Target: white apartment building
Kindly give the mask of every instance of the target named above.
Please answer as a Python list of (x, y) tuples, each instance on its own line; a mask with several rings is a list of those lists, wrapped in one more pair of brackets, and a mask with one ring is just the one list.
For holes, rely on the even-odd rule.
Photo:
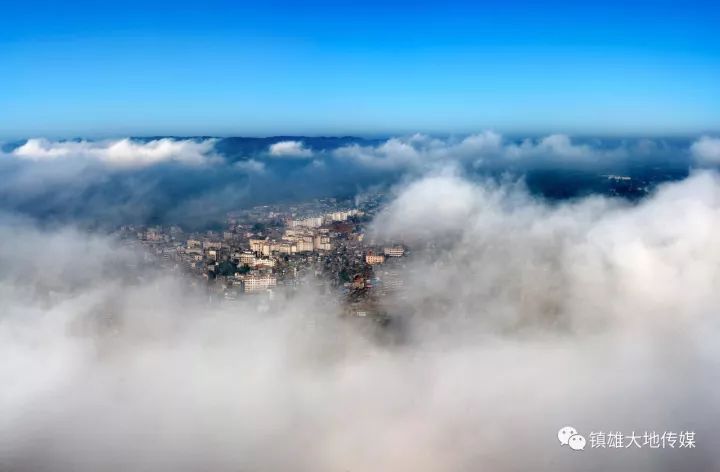
[(298, 220), (291, 220), (289, 226), (293, 228), (304, 227), (311, 228), (315, 228), (320, 227), (323, 223), (323, 217), (311, 217)]
[(321, 250), (328, 251), (332, 249), (330, 237), (325, 235), (317, 235), (314, 239), (314, 250)]
[(245, 293), (261, 292), (274, 287), (277, 285), (277, 281), (276, 277), (269, 275), (248, 275), (243, 278), (243, 289)]
[(249, 240), (250, 250), (254, 252), (259, 253), (263, 252), (263, 246), (267, 244), (267, 241), (263, 239), (251, 239)]
[(265, 267), (270, 268), (275, 267), (276, 263), (275, 259), (271, 258), (256, 258), (253, 265), (255, 267)]
[(392, 246), (390, 247), (385, 247), (383, 251), (384, 255), (390, 257), (402, 257), (404, 254), (404, 247), (400, 246)]
[(250, 252), (244, 252), (242, 253), (236, 254), (236, 258), (237, 258), (240, 264), (245, 264), (250, 266), (254, 266), (255, 262), (255, 254)]
[(304, 236), (300, 238), (299, 237), (296, 243), (298, 252), (312, 252), (314, 249), (314, 238), (311, 236)]

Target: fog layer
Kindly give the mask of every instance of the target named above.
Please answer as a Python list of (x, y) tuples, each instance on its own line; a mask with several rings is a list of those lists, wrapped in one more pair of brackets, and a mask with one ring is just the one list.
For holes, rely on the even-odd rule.
[[(339, 300), (308, 291), (295, 294), (278, 293), (269, 310), (259, 310), (256, 298), (226, 305), (208, 304), (203, 292), (180, 275), (140, 269), (138, 257), (114, 240), (69, 229), (47, 232), (21, 220), (4, 218), (0, 234), (0, 471), (193, 471), (197, 470), (322, 471), (632, 470), (637, 471), (711, 470), (720, 469), (720, 454), (714, 444), (720, 419), (719, 370), (720, 181), (715, 173), (704, 172), (665, 186), (638, 204), (596, 197), (554, 205), (530, 196), (521, 183), (471, 182), (454, 172), (436, 172), (397, 188), (394, 200), (373, 223), (372, 236), (378, 240), (404, 241), (413, 249), (405, 272), (406, 290), (392, 302), (394, 343), (360, 320), (339, 318)], [(560, 446), (555, 433), (570, 424), (586, 435), (593, 431), (696, 431), (697, 449), (590, 449), (578, 453)]]

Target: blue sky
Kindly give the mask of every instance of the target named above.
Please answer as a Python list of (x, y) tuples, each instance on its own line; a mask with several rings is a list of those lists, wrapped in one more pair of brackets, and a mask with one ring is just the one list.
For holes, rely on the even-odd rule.
[(720, 6), (718, 2), (668, 1), (405, 2), (381, 1), (229, 2), (139, 2), (131, 0), (120, 2), (2, 2), (0, 13), (0, 138), (144, 135), (392, 134), (413, 132), (464, 133), (488, 128), (508, 133), (626, 134), (630, 135), (695, 134), (720, 130)]

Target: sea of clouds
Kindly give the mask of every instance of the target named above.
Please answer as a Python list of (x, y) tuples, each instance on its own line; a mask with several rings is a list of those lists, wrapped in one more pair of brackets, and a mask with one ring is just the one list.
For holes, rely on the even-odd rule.
[(334, 144), (324, 144), (329, 138), (277, 138), (257, 139), (233, 138), (130, 138), (95, 140), (55, 140), (36, 138), (0, 145), (0, 211), (28, 215), (47, 223), (110, 226), (129, 223), (142, 224), (178, 224), (197, 229), (222, 223), (227, 212), (241, 207), (280, 201), (294, 201), (333, 196), (351, 197), (371, 189), (379, 189), (449, 167), (480, 174), (512, 172), (517, 178), (537, 168), (595, 170), (599, 173), (619, 173), (644, 161), (679, 163), (680, 167), (715, 168), (720, 160), (720, 138), (705, 135), (694, 140), (573, 138), (560, 134), (531, 138), (507, 137), (491, 130), (465, 136), (435, 137), (420, 134), (373, 140), (354, 138), (335, 138)]
[[(143, 268), (143, 256), (110, 237), (77, 229), (73, 224), (47, 227), (31, 217), (3, 214), (0, 224), (0, 471), (194, 471), (199, 470), (394, 471), (631, 470), (636, 471), (719, 470), (720, 454), (713, 445), (720, 425), (720, 317), (720, 244), (720, 178), (713, 170), (698, 170), (683, 181), (665, 184), (637, 204), (598, 196), (552, 203), (531, 195), (521, 181), (469, 180), (460, 166), (443, 164), (446, 155), (476, 159), (483, 154), (462, 150), (471, 145), (517, 155), (551, 147), (564, 155), (607, 152), (554, 136), (513, 146), (488, 133), (443, 145), (424, 137), (390, 140), (375, 147), (353, 145), (333, 153), (351, 153), (362, 162), (412, 162), (417, 152), (436, 163), (394, 185), (390, 202), (371, 224), (369, 237), (377, 241), (405, 241), (414, 252), (403, 274), (407, 288), (387, 305), (398, 309), (391, 338), (366, 322), (338, 317), (340, 300), (308, 289), (294, 294), (279, 291), (270, 306), (250, 297), (232, 304), (208, 304), (204, 291), (182, 275)], [(593, 431), (696, 431), (696, 449), (589, 449), (574, 452), (559, 445), (556, 430), (570, 424), (586, 435)], [(82, 144), (81, 160), (98, 159), (103, 167), (117, 164), (93, 144)], [(66, 158), (47, 142), (40, 145), (50, 159), (32, 159), (33, 167)], [(687, 151), (712, 156), (713, 140), (705, 137)], [(285, 145), (268, 150), (276, 159), (293, 150), (307, 153), (303, 145)], [(191, 155), (212, 153), (202, 145), (189, 151)]]
[[(413, 167), (467, 158), (473, 160), (485, 157), (524, 158), (535, 157), (598, 158), (648, 153), (668, 145), (661, 139), (639, 139), (615, 141), (612, 145), (605, 144), (599, 139), (574, 139), (564, 134), (553, 134), (537, 138), (510, 138), (493, 131), (485, 131), (464, 136), (434, 137), (423, 134), (400, 136), (378, 141), (341, 144), (332, 149), (312, 149), (301, 138), (287, 139), (278, 138), (263, 152), (256, 153), (256, 158), (293, 159), (333, 158), (376, 167)], [(223, 158), (214, 148), (220, 138), (166, 138), (144, 139), (128, 138), (96, 140), (51, 140), (43, 138), (32, 138), (8, 148), (1, 156), (5, 159), (11, 158), (34, 161), (71, 160), (98, 161), (115, 168), (135, 168), (170, 162), (196, 166), (223, 163)], [(720, 159), (720, 137), (705, 135), (693, 141), (686, 151), (699, 162), (717, 163)]]

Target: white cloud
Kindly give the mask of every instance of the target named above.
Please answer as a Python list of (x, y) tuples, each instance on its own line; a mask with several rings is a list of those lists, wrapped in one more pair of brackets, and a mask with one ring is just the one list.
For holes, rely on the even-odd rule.
[(216, 139), (209, 139), (198, 141), (188, 139), (182, 140), (167, 138), (158, 139), (145, 142), (135, 140), (128, 138), (116, 140), (86, 141), (52, 141), (42, 138), (33, 138), (10, 152), (10, 155), (19, 158), (37, 161), (65, 159), (71, 158), (97, 160), (110, 166), (126, 168), (142, 167), (165, 162), (177, 162), (189, 165), (203, 165), (220, 159), (214, 150)]
[(611, 157), (625, 154), (627, 150), (621, 146), (610, 149), (601, 149), (587, 144), (575, 143), (569, 136), (561, 134), (550, 135), (538, 140), (526, 139), (519, 144), (508, 142), (498, 133), (491, 131), (470, 135), (461, 139), (454, 138), (440, 139), (418, 134), (408, 137), (394, 137), (377, 146), (361, 146), (356, 144), (342, 147), (334, 151), (333, 155), (340, 159), (350, 159), (366, 166), (382, 169), (400, 169), (405, 168), (425, 170), (454, 161), (467, 161), (478, 163), (487, 158), (523, 158), (540, 157), (569, 158), (574, 159)]
[(283, 141), (272, 144), (269, 148), (270, 155), (276, 157), (284, 157), (307, 158), (312, 157), (312, 151), (304, 146), (303, 141), (296, 141), (290, 140), (288, 141)]
[(246, 160), (242, 160), (235, 162), (234, 167), (241, 170), (248, 172), (255, 173), (261, 173), (265, 171), (265, 165), (263, 162), (253, 159)]
[(703, 136), (691, 145), (691, 154), (697, 159), (703, 162), (711, 164), (716, 164), (720, 163), (720, 138), (718, 138), (707, 136)]
[(473, 213), (476, 196), (476, 186), (455, 176), (445, 173), (422, 179), (407, 186), (397, 197), (390, 206), (375, 219), (374, 227), (396, 239), (404, 241), (429, 240), (444, 234), (456, 232), (457, 228), (462, 226)]
[(524, 140), (520, 145), (512, 144), (507, 145), (504, 150), (505, 155), (511, 157), (522, 157), (543, 156), (567, 158), (585, 158), (603, 155), (603, 151), (593, 148), (586, 144), (574, 144), (569, 136), (561, 134), (553, 134), (536, 141), (528, 139)]
[(378, 146), (363, 146), (356, 144), (340, 147), (333, 152), (334, 156), (341, 159), (348, 159), (365, 166), (388, 170), (400, 167), (412, 167), (418, 165), (422, 156), (422, 151), (417, 148), (415, 143), (398, 138), (392, 138)]
[[(521, 186), (472, 183), (453, 175), (434, 176), (409, 184), (377, 218), (369, 235), (377, 241), (409, 241), (417, 257), (406, 285), (412, 305), (428, 304), (428, 318), (433, 309), (463, 323), (469, 332), (499, 332), (556, 328), (591, 337), (604, 332), (628, 341), (637, 334), (652, 353), (676, 333), (689, 329), (698, 335), (697, 345), (709, 350), (720, 334), (714, 315), (720, 295), (715, 294), (720, 251), (714, 241), (720, 229), (720, 180), (715, 173), (698, 173), (683, 181), (660, 186), (656, 193), (636, 205), (599, 196), (554, 206), (532, 198)], [(707, 328), (707, 338), (699, 332)]]

